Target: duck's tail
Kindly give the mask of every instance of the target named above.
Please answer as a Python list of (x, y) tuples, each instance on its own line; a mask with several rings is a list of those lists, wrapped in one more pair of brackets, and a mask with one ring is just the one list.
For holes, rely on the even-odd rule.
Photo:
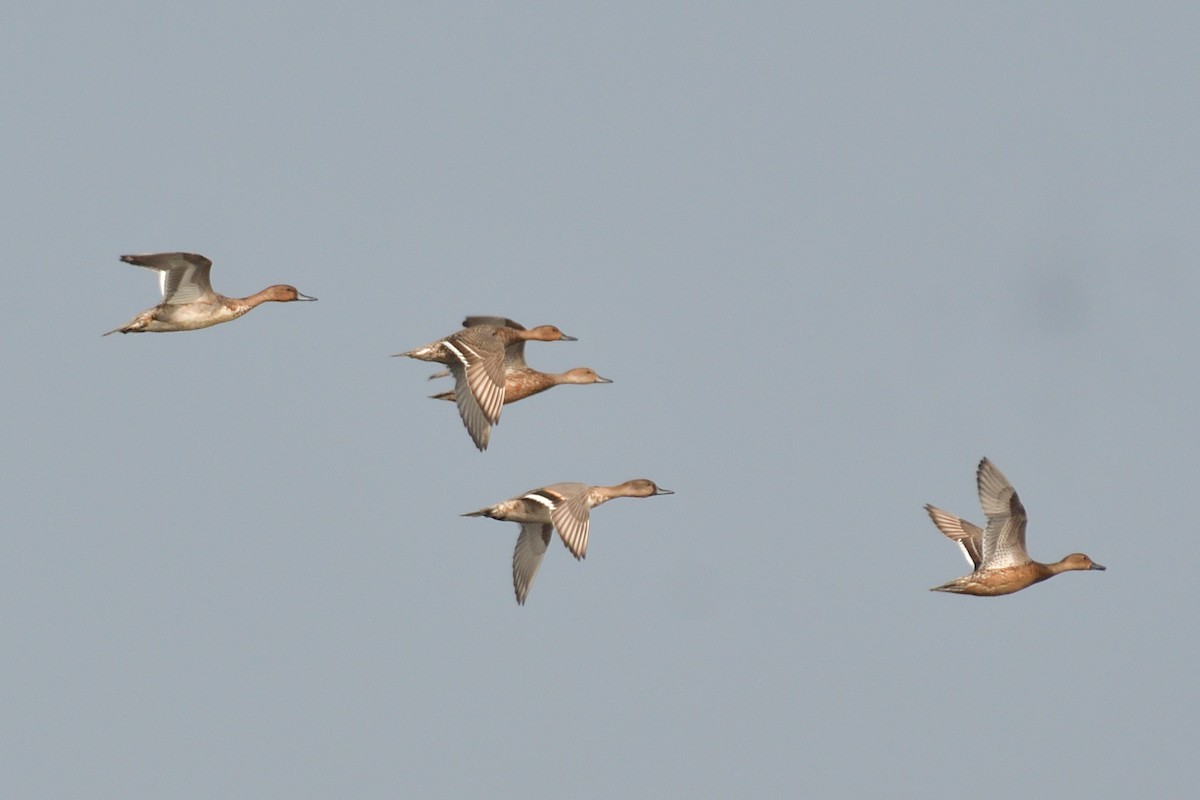
[(442, 341), (438, 341), (409, 351), (393, 354), (393, 357), (407, 357), (419, 360), (444, 363), (446, 356)]
[(494, 507), (488, 507), (476, 511), (464, 513), (460, 516), (469, 517), (485, 517), (494, 518)]

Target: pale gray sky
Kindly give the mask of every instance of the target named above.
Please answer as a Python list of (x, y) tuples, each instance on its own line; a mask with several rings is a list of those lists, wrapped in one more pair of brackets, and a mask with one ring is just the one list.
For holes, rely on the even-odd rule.
[[(11, 282), (0, 300), (4, 321), (3, 547), (0, 551), (0, 795), (6, 798), (833, 797), (1182, 797), (1200, 783), (1192, 496), (1196, 477), (1200, 117), (1199, 12), (1185, 5), (1017, 3), (989, 9), (942, 4), (301, 4), (63, 3), (0, 11), (1, 218)], [(563, 388), (507, 408), (487, 454), (476, 453), (451, 405), (428, 400), (430, 365), (387, 357), (453, 331), (465, 313), (557, 324), (579, 342), (529, 345), (529, 361), (546, 370), (590, 365), (614, 384)], [(968, 568), (921, 511), (927, 501), (979, 521), (973, 469), (986, 454), (1012, 479), (1030, 513), (1029, 550), (1043, 561), (1083, 550), (1109, 571), (1066, 575), (1007, 598), (980, 599), (927, 592)], [(517, 526), (457, 515), (551, 482), (613, 483), (648, 476), (677, 495), (611, 503), (594, 513), (588, 560), (579, 564), (555, 541), (523, 609), (512, 600), (510, 562)], [(210, 256), (217, 291), (239, 296), (286, 281), (320, 302), (267, 306), (232, 324), (187, 334), (100, 337), (156, 301), (154, 276), (118, 261), (119, 254), (184, 249)]]

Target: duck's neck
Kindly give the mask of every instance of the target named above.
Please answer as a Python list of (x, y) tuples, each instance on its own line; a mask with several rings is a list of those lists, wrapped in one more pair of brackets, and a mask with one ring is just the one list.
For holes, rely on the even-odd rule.
[(1054, 569), (1054, 574), (1067, 571), (1083, 571), (1093, 569), (1103, 569), (1103, 567), (1096, 567), (1087, 557), (1080, 558), (1076, 553), (1048, 566)]
[(246, 297), (232, 299), (233, 303), (240, 309), (240, 314), (252, 309), (265, 302), (276, 300), (278, 299), (269, 287)]

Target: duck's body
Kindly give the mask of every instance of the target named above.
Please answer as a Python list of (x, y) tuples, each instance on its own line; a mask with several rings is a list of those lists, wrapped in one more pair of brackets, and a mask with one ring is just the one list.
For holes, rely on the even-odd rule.
[(540, 488), (489, 507), (467, 513), (462, 516), (481, 516), (520, 523), (521, 529), (513, 556), (513, 579), (517, 602), (523, 605), (534, 577), (552, 537), (552, 531), (556, 529), (565, 545), (578, 560), (586, 556), (591, 509), (617, 497), (646, 497), (674, 493), (670, 490), (662, 489), (649, 479), (635, 479), (613, 486), (591, 486), (580, 483), (559, 483)]
[(996, 596), (1014, 593), (1065, 571), (1094, 569), (1103, 571), (1105, 567), (1095, 564), (1084, 554), (1072, 554), (1057, 562), (1048, 564), (1034, 561), (1012, 567), (987, 570), (979, 570), (932, 589), (938, 591), (985, 596)]
[(980, 463), (977, 472), (977, 484), (982, 508), (987, 518), (987, 529), (981, 529), (968, 521), (930, 505), (925, 506), (933, 522), (943, 534), (957, 543), (974, 570), (971, 574), (956, 579), (931, 590), (982, 596), (994, 596), (1010, 594), (1066, 571), (1106, 569), (1081, 553), (1070, 554), (1057, 562), (1047, 564), (1032, 560), (1027, 553), (1025, 542), (1027, 515), (1014, 489), (1005, 476), (985, 457)]
[(160, 289), (164, 300), (160, 304), (141, 313), (124, 325), (106, 333), (172, 332), (202, 329), (238, 318), (264, 302), (312, 301), (317, 299), (301, 294), (291, 285), (275, 285), (243, 298), (228, 297), (217, 293), (212, 289), (209, 275), (212, 262), (204, 256), (191, 253), (154, 253), (121, 256), (121, 261), (155, 270), (159, 273)]
[[(507, 405), (547, 390), (555, 386), (566, 384), (575, 384), (582, 385), (612, 383), (609, 379), (601, 377), (593, 369), (581, 367), (561, 373), (545, 373), (528, 367), (520, 368), (506, 368), (504, 382), (505, 386), (503, 404)], [(432, 399), (455, 400), (455, 392), (449, 391), (431, 395)]]
[(505, 356), (507, 348), (529, 341), (573, 341), (574, 337), (567, 336), (555, 326), (545, 325), (529, 330), (489, 324), (476, 324), (420, 348), (395, 355), (445, 364), (456, 382), (452, 397), (457, 403), (461, 418), (477, 448), (482, 451), (487, 449), (491, 426), (498, 422), (506, 393)]

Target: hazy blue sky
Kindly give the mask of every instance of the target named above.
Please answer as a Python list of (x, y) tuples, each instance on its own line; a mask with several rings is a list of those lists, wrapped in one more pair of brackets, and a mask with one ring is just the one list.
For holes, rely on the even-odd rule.
[[(10, 287), (0, 298), (4, 322), (3, 538), (0, 553), (0, 793), (4, 798), (839, 797), (1182, 797), (1200, 785), (1195, 501), (1200, 273), (1200, 12), (1187, 4), (716, 4), (117, 3), (18, 5), (0, 13), (0, 207)], [(529, 345), (529, 362), (548, 371), (589, 365), (614, 384), (562, 388), (507, 408), (487, 454), (475, 452), (451, 404), (428, 401), (430, 365), (387, 357), (454, 331), (464, 313), (556, 324), (579, 342)], [(1029, 550), (1042, 561), (1083, 550), (1109, 571), (1068, 574), (1004, 599), (929, 593), (968, 567), (921, 510), (928, 501), (980, 522), (973, 470), (985, 454), (1013, 481), (1030, 514)], [(517, 526), (457, 515), (551, 482), (614, 483), (646, 476), (677, 493), (597, 509), (585, 563), (554, 542), (523, 609), (512, 599), (510, 562)], [(263, 307), (235, 323), (193, 333), (100, 337), (157, 301), (154, 275), (118, 261), (119, 254), (188, 249), (211, 257), (216, 290), (238, 296), (284, 281), (321, 301)]]

